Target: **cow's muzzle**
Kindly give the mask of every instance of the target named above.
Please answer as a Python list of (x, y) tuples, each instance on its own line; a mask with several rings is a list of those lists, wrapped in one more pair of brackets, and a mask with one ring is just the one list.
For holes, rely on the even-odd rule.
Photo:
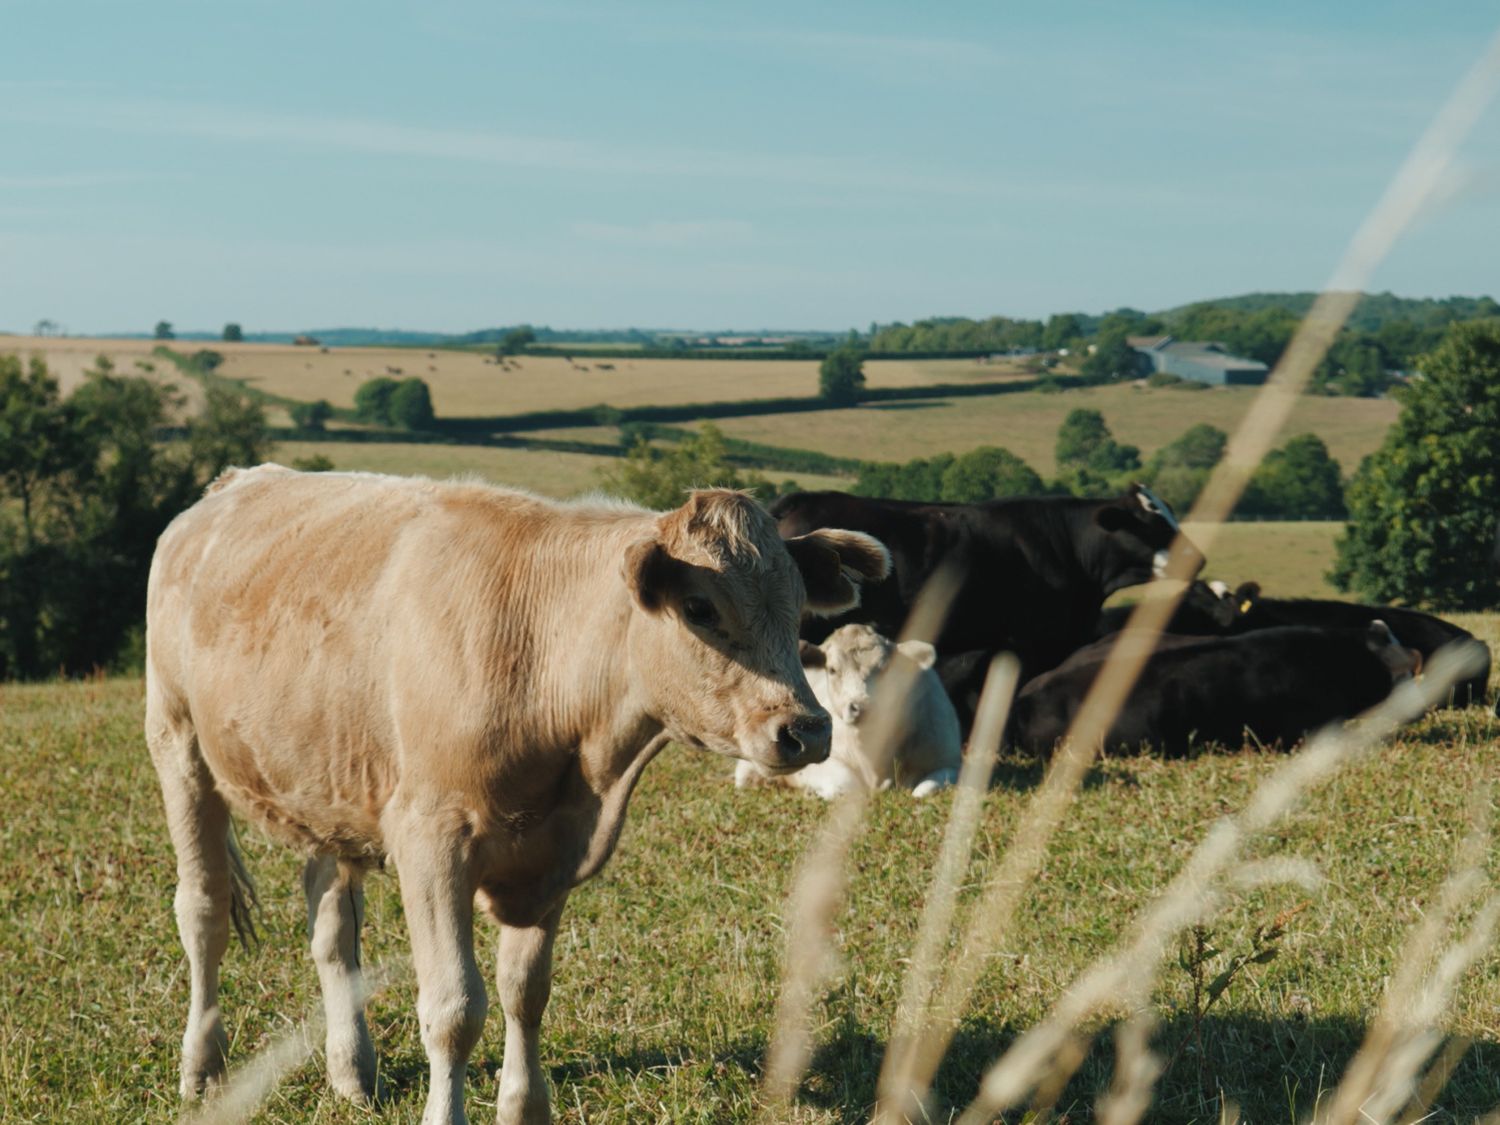
[(824, 761), (829, 756), (832, 728), (831, 720), (825, 712), (821, 714), (800, 716), (781, 725), (776, 731), (776, 750), (780, 766), (787, 769), (794, 769)]

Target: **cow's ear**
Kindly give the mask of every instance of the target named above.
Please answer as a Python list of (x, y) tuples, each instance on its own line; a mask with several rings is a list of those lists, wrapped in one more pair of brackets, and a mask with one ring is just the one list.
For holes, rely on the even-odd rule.
[(826, 654), (821, 647), (802, 639), (799, 643), (799, 653), (800, 663), (805, 667), (826, 667)]
[(934, 646), (930, 643), (918, 640), (907, 640), (899, 643), (896, 647), (899, 652), (922, 669), (929, 669), (934, 666), (937, 656)]
[(678, 585), (681, 564), (671, 557), (657, 539), (641, 539), (627, 548), (622, 566), (622, 573), (636, 603), (647, 613), (658, 613), (666, 606), (669, 593)]
[(1237, 614), (1245, 614), (1251, 609), (1255, 601), (1260, 597), (1261, 589), (1256, 581), (1242, 583), (1235, 592), (1233, 599)]
[(1133, 521), (1133, 515), (1128, 509), (1117, 503), (1111, 502), (1097, 509), (1094, 518), (1095, 524), (1107, 533), (1113, 534), (1127, 527)]
[(822, 529), (802, 536), (786, 540), (785, 545), (802, 576), (807, 593), (807, 609), (821, 615), (835, 614), (859, 605), (860, 582), (885, 578), (890, 572), (891, 562), (889, 553), (879, 541), (862, 533), (838, 529)]

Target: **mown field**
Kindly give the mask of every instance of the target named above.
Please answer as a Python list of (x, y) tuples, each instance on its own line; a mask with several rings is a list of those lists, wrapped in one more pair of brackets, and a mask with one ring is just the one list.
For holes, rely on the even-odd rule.
[[(435, 409), (440, 417), (483, 416), (586, 407), (604, 403), (617, 407), (817, 395), (819, 362), (812, 360), (690, 360), (536, 356), (512, 357), (504, 369), (488, 354), (469, 351), (392, 348), (334, 348), (325, 353), (316, 348), (258, 344), (212, 345), (227, 357), (219, 373), (265, 391), (305, 401), (325, 399), (336, 406), (352, 407), (355, 390), (366, 380), (381, 376), (424, 378), (430, 386)], [(871, 362), (866, 365), (868, 386), (897, 387), (1001, 379), (1017, 375), (1013, 367), (958, 360)]]
[[(1253, 399), (1256, 387), (1211, 388), (1199, 391), (1114, 385), (1049, 394), (1033, 392), (959, 399), (867, 404), (844, 410), (715, 420), (728, 436), (870, 460), (900, 461), (944, 451), (960, 453), (985, 444), (1007, 448), (1045, 476), (1055, 472), (1054, 448), (1058, 427), (1069, 412), (1079, 408), (1100, 410), (1118, 441), (1136, 445), (1147, 455), (1201, 421), (1231, 433)], [(1330, 398), (1310, 395), (1299, 399), (1281, 440), (1309, 431), (1321, 437), (1347, 476), (1378, 446), (1400, 408), (1390, 399)]]
[[(915, 803), (901, 793), (880, 794), (851, 858), (851, 890), (834, 935), (841, 968), (816, 1009), (816, 1055), (790, 1115), (763, 1115), (756, 1090), (776, 998), (784, 938), (783, 906), (795, 865), (826, 809), (800, 794), (733, 790), (728, 762), (673, 746), (645, 774), (616, 857), (600, 877), (575, 893), (558, 941), (556, 978), (541, 1048), (559, 1119), (568, 1122), (732, 1122), (759, 1119), (849, 1123), (864, 1121), (951, 796)], [(172, 918), (173, 867), (154, 779), (140, 735), (141, 681), (0, 686), (0, 782), (8, 812), (0, 822), (0, 964), (0, 1121), (176, 1121), (175, 1064), (188, 990)], [(1382, 991), (1405, 933), (1422, 915), (1450, 863), (1473, 793), (1497, 780), (1500, 721), (1477, 709), (1432, 717), (1309, 796), (1303, 808), (1252, 849), (1256, 858), (1297, 857), (1317, 864), (1325, 880), (1316, 891), (1286, 885), (1236, 893), (1212, 932), (1225, 957), (1246, 948), (1255, 925), (1299, 906), (1277, 960), (1249, 968), (1193, 1032), (1190, 978), (1175, 962), (1164, 965), (1153, 996), (1163, 1018), (1155, 1046), (1175, 1062), (1162, 1082), (1151, 1121), (1214, 1121), (1229, 1101), (1251, 1122), (1299, 1122), (1337, 1082)], [(1010, 935), (990, 962), (937, 1081), (941, 1120), (971, 1097), (982, 1069), (1046, 1008), (1172, 876), (1217, 817), (1237, 809), (1281, 757), (1247, 750), (1171, 762), (1148, 757), (1108, 760), (1092, 770)], [(346, 1107), (326, 1091), (316, 1060), (291, 1072), (257, 1120), (272, 1122), (416, 1122), (426, 1083), (395, 876), (371, 877), (364, 962), (394, 976), (370, 1010), (389, 1099), (374, 1112)], [(319, 1002), (305, 944), (298, 858), (247, 831), (243, 843), (264, 899), (263, 944), (249, 954), (233, 947), (224, 966), (224, 1001), (235, 1059), (242, 1062), (305, 1020)], [(1463, 980), (1449, 1030), (1474, 1040), (1427, 1120), (1468, 1121), (1500, 1104), (1500, 965), (1491, 955)], [(989, 797), (965, 901), (984, 883), (1040, 773), (1032, 763), (1005, 760)], [(1110, 1022), (1057, 1105), (1069, 1120), (1085, 1117), (1111, 1072)], [(504, 1023), (494, 1009), (469, 1072), (473, 1120), (491, 1115)], [(1493, 645), (1500, 641), (1500, 617), (1462, 618)]]

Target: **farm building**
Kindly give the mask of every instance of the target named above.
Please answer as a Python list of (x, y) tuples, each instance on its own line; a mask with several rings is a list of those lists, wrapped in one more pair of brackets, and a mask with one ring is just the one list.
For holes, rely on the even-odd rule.
[(1150, 362), (1153, 371), (1171, 374), (1188, 380), (1215, 385), (1258, 385), (1264, 383), (1269, 373), (1267, 365), (1259, 361), (1235, 356), (1229, 353), (1223, 344), (1211, 341), (1180, 341), (1169, 335), (1146, 337), (1128, 337), (1127, 343)]

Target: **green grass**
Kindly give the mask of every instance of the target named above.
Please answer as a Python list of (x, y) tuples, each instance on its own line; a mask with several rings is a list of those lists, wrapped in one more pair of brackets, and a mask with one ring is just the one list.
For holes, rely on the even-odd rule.
[[(173, 865), (152, 771), (140, 735), (142, 686), (136, 679), (0, 688), (0, 908), (7, 923), (0, 931), (0, 1120), (170, 1122), (177, 1118), (175, 1066), (187, 987), (172, 918)], [(561, 1121), (748, 1121), (759, 1114), (755, 1090), (775, 1002), (784, 930), (782, 911), (795, 864), (826, 810), (796, 794), (731, 789), (728, 762), (672, 747), (645, 774), (614, 862), (572, 898), (558, 941), (556, 981), (541, 1048)], [(1327, 785), (1253, 851), (1256, 856), (1299, 856), (1319, 864), (1328, 881), (1316, 895), (1278, 886), (1239, 894), (1214, 927), (1225, 949), (1238, 948), (1256, 924), (1311, 897), (1275, 959), (1238, 980), (1204, 1026), (1201, 1062), (1190, 1046), (1161, 1084), (1153, 1121), (1217, 1120), (1219, 1096), (1236, 1102), (1249, 1122), (1301, 1119), (1350, 1059), (1404, 937), (1445, 874), (1472, 792), (1497, 777), (1500, 721), (1474, 710), (1433, 717)], [(1149, 757), (1111, 760), (1094, 769), (963, 1022), (936, 1087), (944, 1108), (964, 1104), (983, 1070), (1167, 882), (1217, 817), (1238, 807), (1281, 758), (1244, 751), (1169, 763)], [(843, 967), (815, 1013), (817, 1052), (792, 1116), (802, 1122), (863, 1121), (951, 797), (919, 802), (887, 792), (852, 854), (850, 896), (834, 937)], [(224, 966), (224, 1005), (238, 1062), (316, 1009), (316, 978), (305, 952), (297, 856), (248, 831), (243, 842), (265, 904), (262, 947), (248, 954), (233, 947)], [(409, 978), (400, 980), (372, 1004), (371, 1023), (393, 1099), (374, 1113), (342, 1105), (326, 1090), (316, 1061), (291, 1073), (257, 1120), (276, 1122), (416, 1122), (426, 1082)], [(1437, 1120), (1469, 1120), (1500, 1103), (1500, 969), (1491, 957), (1464, 980), (1451, 1028), (1476, 1040), (1438, 1104)], [(1039, 774), (1028, 763), (1005, 762), (989, 799), (967, 898), (992, 868)], [(365, 962), (401, 964), (406, 946), (394, 876), (371, 877)], [(491, 1115), (503, 1024), (494, 1010), (470, 1070), (469, 1110), (476, 1121)], [(1187, 1033), (1188, 978), (1169, 964), (1155, 993), (1164, 1021), (1156, 1045), (1168, 1056)], [(1085, 1113), (1108, 1077), (1113, 1055), (1105, 1034), (1059, 1104), (1070, 1117)], [(1493, 645), (1500, 637), (1500, 617), (1469, 619)]]
[[(338, 470), (356, 470), (440, 478), (473, 475), (495, 484), (526, 489), (548, 496), (563, 498), (599, 488), (601, 471), (619, 469), (619, 459), (578, 453), (425, 443), (303, 442), (282, 442), (269, 457), (284, 464), (318, 455), (328, 458)], [(775, 471), (763, 474), (775, 480), (794, 479), (804, 488), (847, 488), (850, 482), (845, 478), (808, 473)]]
[[(1033, 391), (1001, 396), (864, 405), (846, 410), (722, 419), (714, 422), (732, 437), (877, 461), (901, 461), (946, 451), (960, 453), (985, 444), (1008, 448), (1045, 476), (1055, 472), (1054, 449), (1058, 427), (1069, 412), (1077, 408), (1100, 410), (1118, 441), (1137, 445), (1146, 456), (1196, 423), (1207, 422), (1231, 433), (1259, 389), (1247, 387), (1212, 388), (1195, 392), (1116, 385), (1047, 394)], [(1280, 441), (1308, 431), (1321, 436), (1347, 476), (1355, 470), (1360, 459), (1377, 448), (1400, 409), (1394, 400), (1299, 397)]]

